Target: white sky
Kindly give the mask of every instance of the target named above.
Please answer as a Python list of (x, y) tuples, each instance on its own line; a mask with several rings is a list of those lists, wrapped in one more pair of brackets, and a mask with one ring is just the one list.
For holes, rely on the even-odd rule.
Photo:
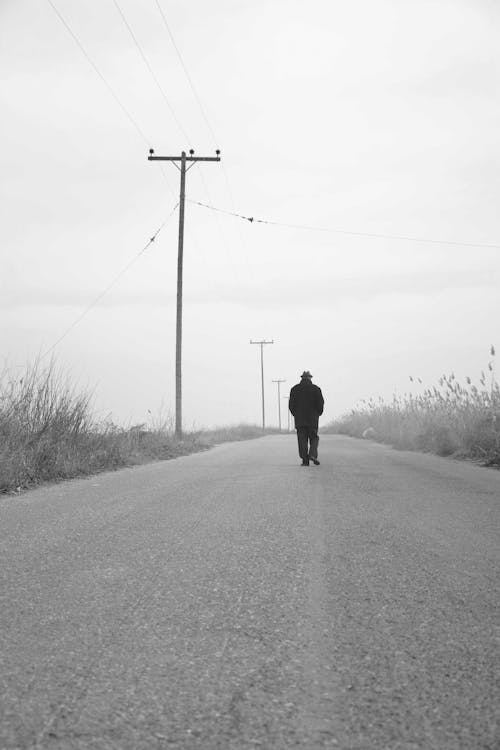
[[(285, 223), (500, 245), (499, 189), (500, 185), (500, 5), (497, 0), (251, 0), (159, 0), (218, 141), (214, 144), (154, 0), (118, 0), (186, 135), (187, 141), (164, 101), (112, 0), (52, 0), (145, 136), (145, 144), (46, 0), (0, 0), (0, 198), (2, 235), (0, 297), (0, 346), (4, 358), (15, 368), (47, 351), (150, 238), (178, 200), (178, 172), (171, 163), (161, 169), (146, 159), (150, 144), (158, 154), (176, 154), (192, 146), (198, 155), (211, 155), (218, 146), (224, 162), (195, 166), (187, 176), (188, 197), (243, 214)], [(286, 378), (282, 394), (309, 368), (327, 399), (323, 423), (364, 399), (409, 391), (409, 374), (433, 385), (444, 372), (476, 378), (488, 362), (490, 344), (500, 344), (500, 250), (379, 239), (255, 224), (186, 204), (184, 293), (184, 427), (260, 421), (260, 347), (249, 345), (249, 339), (275, 339), (265, 350), (267, 422), (277, 423), (277, 395), (271, 379)], [(56, 347), (57, 361), (81, 385), (95, 387), (96, 411), (122, 422), (141, 422), (174, 411), (175, 308), (177, 213), (150, 248)]]

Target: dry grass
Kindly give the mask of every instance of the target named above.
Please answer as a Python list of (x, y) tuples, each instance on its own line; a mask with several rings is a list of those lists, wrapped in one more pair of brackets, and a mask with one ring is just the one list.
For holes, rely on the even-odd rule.
[(0, 376), (0, 492), (13, 492), (44, 482), (51, 482), (156, 460), (162, 460), (206, 449), (220, 442), (248, 439), (261, 436), (262, 432), (257, 426), (241, 425), (185, 434), (182, 440), (176, 439), (171, 422), (164, 420), (148, 428), (144, 425), (121, 427), (108, 420), (97, 422), (92, 415), (90, 394), (77, 392), (53, 364), (44, 369), (38, 363), (27, 367), (23, 375), (14, 377), (7, 369)]
[[(365, 401), (357, 408), (325, 427), (324, 432), (334, 432), (359, 437), (370, 427), (370, 436), (377, 440), (404, 449), (433, 452), (439, 455), (452, 455), (477, 459), (487, 465), (500, 465), (500, 389), (495, 377), (495, 350), (492, 345), (490, 352), (491, 360), (488, 365), (488, 374), (482, 373), (477, 387), (468, 376), (464, 384), (459, 383), (453, 373), (440, 379), (438, 386), (427, 387), (420, 395), (406, 394), (401, 397), (394, 396), (391, 403), (385, 403), (382, 399)], [(409, 377), (413, 383), (422, 381)]]
[[(234, 426), (223, 426), (208, 430), (204, 430), (190, 433), (192, 436), (209, 446), (225, 442), (247, 440), (262, 437), (263, 433), (262, 428), (255, 425), (242, 423)], [(270, 429), (266, 429), (265, 434), (272, 434), (278, 430)]]

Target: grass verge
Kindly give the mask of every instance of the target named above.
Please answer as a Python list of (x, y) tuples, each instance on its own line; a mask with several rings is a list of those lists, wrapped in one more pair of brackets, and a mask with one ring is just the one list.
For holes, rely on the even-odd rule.
[[(438, 386), (426, 387), (418, 396), (411, 393), (401, 396), (394, 396), (392, 402), (386, 403), (382, 399), (362, 401), (360, 406), (324, 427), (322, 432), (344, 434), (359, 438), (366, 437), (389, 444), (401, 449), (431, 452), (443, 456), (452, 456), (477, 460), (486, 465), (500, 467), (500, 389), (495, 377), (495, 350), (492, 345), (490, 352), (492, 358), (488, 365), (488, 376), (483, 372), (477, 387), (468, 376), (464, 384), (459, 383), (453, 373), (440, 379)], [(410, 382), (418, 383), (420, 379), (410, 378)]]
[(108, 420), (97, 422), (92, 415), (90, 394), (76, 392), (67, 379), (59, 373), (53, 363), (44, 369), (36, 363), (27, 367), (22, 377), (15, 377), (6, 369), (0, 376), (0, 493), (17, 492), (34, 485), (93, 474), (156, 460), (163, 460), (207, 449), (218, 443), (236, 440), (246, 440), (262, 436), (262, 430), (256, 426), (242, 424), (235, 426), (187, 433), (179, 441), (169, 425), (164, 423), (148, 429), (145, 425), (121, 427)]

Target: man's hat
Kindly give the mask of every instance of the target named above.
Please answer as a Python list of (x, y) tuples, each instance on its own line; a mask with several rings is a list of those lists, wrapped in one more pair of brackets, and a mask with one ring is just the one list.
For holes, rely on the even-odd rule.
[(302, 379), (306, 378), (308, 379), (312, 379), (312, 377), (313, 377), (309, 371), (304, 371), (301, 376)]

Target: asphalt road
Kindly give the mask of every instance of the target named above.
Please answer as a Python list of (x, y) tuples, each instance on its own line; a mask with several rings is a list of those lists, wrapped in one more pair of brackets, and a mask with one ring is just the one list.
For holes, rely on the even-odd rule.
[(225, 750), (335, 748), (377, 750), (500, 748), (500, 472), (437, 457), (395, 451), (379, 445), (332, 436), (321, 438), (321, 467), (299, 467), (293, 435), (220, 446), (208, 452), (32, 491), (18, 497), (0, 498), (0, 667), (1, 713), (0, 748), (143, 750), (193, 748)]

